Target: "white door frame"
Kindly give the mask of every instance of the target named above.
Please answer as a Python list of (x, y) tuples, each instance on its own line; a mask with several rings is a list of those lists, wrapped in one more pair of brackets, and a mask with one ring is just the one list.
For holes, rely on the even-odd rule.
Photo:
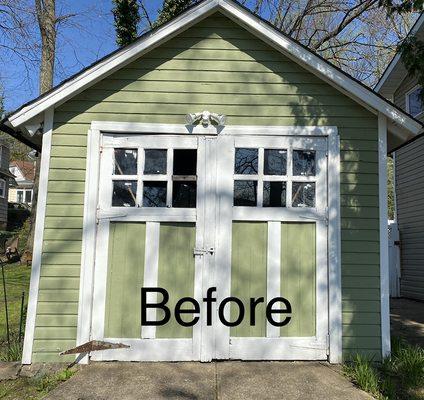
[[(92, 121), (87, 137), (87, 160), (86, 169), (87, 173), (85, 189), (80, 285), (77, 337), (77, 346), (87, 342), (92, 338), (93, 300), (95, 249), (97, 238), (96, 228), (99, 181), (101, 138), (103, 133), (120, 134), (185, 134), (189, 136), (193, 134), (208, 135), (274, 135), (328, 136), (328, 237), (329, 291), (328, 295), (329, 333), (329, 361), (333, 363), (341, 363), (342, 355), (342, 323), (341, 288), (341, 250), (340, 227), (340, 142), (337, 127), (327, 126), (287, 127), (271, 126), (244, 126), (208, 127), (198, 126), (194, 127), (181, 124), (154, 124)], [(88, 357), (79, 358), (80, 363), (88, 363)]]

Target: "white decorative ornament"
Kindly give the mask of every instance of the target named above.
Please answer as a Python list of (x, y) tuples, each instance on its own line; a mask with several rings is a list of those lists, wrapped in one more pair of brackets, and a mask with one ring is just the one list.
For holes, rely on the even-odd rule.
[(186, 120), (187, 124), (192, 125), (196, 122), (200, 120), (202, 125), (205, 127), (209, 126), (212, 122), (213, 121), (215, 121), (218, 125), (219, 126), (224, 126), (226, 121), (226, 116), (221, 114), (213, 113), (210, 112), (205, 110), (205, 111), (197, 113), (191, 113), (186, 115)]

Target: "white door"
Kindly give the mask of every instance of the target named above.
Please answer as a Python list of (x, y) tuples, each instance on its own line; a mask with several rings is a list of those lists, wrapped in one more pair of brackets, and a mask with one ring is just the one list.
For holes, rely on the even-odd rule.
[[(205, 218), (209, 218), (206, 207), (208, 196), (205, 191), (211, 176), (206, 169), (207, 152), (211, 150), (207, 139), (202, 137), (142, 135), (102, 135), (97, 235), (92, 326), (92, 339), (129, 345), (128, 349), (117, 349), (93, 353), (92, 360), (174, 361), (189, 360), (200, 360), (202, 325), (200, 321), (192, 326), (183, 326), (174, 319), (174, 309), (179, 299), (186, 297), (194, 298), (200, 305), (202, 294), (206, 259), (213, 256), (213, 242), (205, 242)], [(167, 324), (154, 326), (142, 322), (142, 288), (159, 288), (166, 289), (168, 300), (166, 304), (172, 314)], [(160, 308), (146, 308), (145, 317), (147, 321), (163, 321), (165, 314)], [(165, 299), (164, 294), (149, 291), (144, 299), (146, 304), (158, 303)], [(184, 315), (180, 318), (185, 322), (192, 319)], [(214, 170), (213, 161), (209, 160), (208, 167)], [(192, 305), (186, 303), (184, 309), (192, 309)]]
[[(283, 136), (237, 135), (200, 136), (178, 135), (104, 135), (102, 137), (92, 329), (92, 339), (128, 344), (130, 348), (93, 353), (92, 360), (172, 361), (226, 359), (327, 359), (328, 310), (327, 287), (327, 142), (325, 138)], [(143, 326), (141, 322), (141, 287), (161, 287), (167, 289), (171, 320), (163, 326)], [(178, 300), (186, 296), (193, 297), (200, 305), (200, 320), (191, 327), (183, 326), (174, 319), (174, 308)], [(266, 304), (275, 297), (284, 297), (291, 305), (291, 313), (273, 316), (277, 323), (290, 316), (290, 322), (281, 328), (266, 321)], [(212, 304), (211, 324), (207, 324), (207, 306), (202, 300), (210, 287), (216, 287), (217, 301)], [(150, 321), (163, 319), (164, 313), (149, 307), (145, 316)], [(162, 294), (148, 293), (147, 304), (162, 301)], [(251, 298), (264, 298), (255, 304), (255, 322), (251, 324)], [(237, 321), (240, 316), (240, 301), (245, 312), (243, 320)], [(272, 309), (283, 308), (279, 301)], [(184, 321), (192, 320), (194, 315), (188, 315)]]
[[(328, 309), (327, 225), (327, 140), (323, 138), (301, 137), (266, 137), (250, 136), (223, 136), (218, 139), (219, 156), (218, 165), (218, 197), (219, 220), (217, 231), (216, 271), (215, 276), (220, 302), (231, 296), (242, 300), (245, 314), (242, 323), (229, 327), (220, 322), (216, 324), (214, 358), (262, 360), (327, 359)], [(283, 297), (290, 302), (291, 313), (275, 314), (273, 321), (281, 322), (290, 316), (288, 324), (282, 327), (275, 326), (266, 320), (266, 303), (277, 297)], [(224, 311), (227, 322), (235, 323), (240, 316), (240, 307), (232, 300)], [(255, 307), (255, 321), (251, 320), (251, 298), (262, 298)], [(286, 306), (278, 301), (273, 308), (287, 310)]]

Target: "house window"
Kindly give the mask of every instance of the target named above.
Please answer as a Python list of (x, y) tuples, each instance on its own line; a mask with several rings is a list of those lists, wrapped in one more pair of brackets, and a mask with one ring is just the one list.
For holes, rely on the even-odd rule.
[(233, 202), (234, 206), (263, 207), (315, 207), (316, 151), (302, 149), (296, 150), (277, 148), (272, 149), (262, 148), (236, 148), (234, 162), (234, 185)]
[(31, 204), (32, 198), (32, 190), (26, 190), (25, 195), (25, 203), (29, 204), (30, 202)]
[(24, 195), (24, 191), (22, 190), (17, 190), (17, 202), (19, 203), (23, 203)]
[(406, 104), (407, 112), (408, 112), (414, 117), (416, 117), (424, 112), (424, 103), (420, 95), (421, 91), (423, 90), (420, 86), (416, 86), (416, 87), (406, 94)]
[(159, 207), (196, 208), (197, 176), (197, 149), (173, 149), (169, 148), (145, 149), (136, 149), (114, 148), (114, 160), (112, 202), (112, 207)]
[(6, 188), (6, 181), (4, 179), (0, 179), (0, 196), (1, 198), (5, 198)]

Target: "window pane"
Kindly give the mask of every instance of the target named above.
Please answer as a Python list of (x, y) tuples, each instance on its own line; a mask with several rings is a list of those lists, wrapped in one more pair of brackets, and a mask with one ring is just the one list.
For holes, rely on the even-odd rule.
[(25, 193), (25, 201), (26, 203), (30, 203), (31, 201), (32, 194), (30, 190), (27, 190)]
[(173, 184), (172, 206), (178, 208), (196, 208), (196, 191), (197, 187), (196, 182), (190, 181), (192, 182), (180, 181), (174, 181)]
[(315, 207), (315, 183), (305, 182), (292, 182), (292, 207)]
[(424, 111), (424, 106), (423, 102), (420, 97), (420, 94), (421, 88), (418, 88), (408, 95), (408, 100), (409, 112), (412, 116), (416, 116), (422, 112)]
[(263, 184), (264, 188), (263, 195), (263, 207), (286, 207), (286, 182), (271, 182), (265, 181)]
[(264, 175), (286, 175), (287, 152), (286, 150), (276, 149), (264, 149)]
[(239, 180), (234, 182), (234, 206), (250, 206), (255, 207), (257, 204), (257, 181), (249, 180)]
[(113, 185), (112, 206), (117, 207), (134, 207), (136, 204), (137, 181), (114, 181)]
[(157, 181), (145, 181), (143, 188), (143, 207), (166, 207), (167, 186), (167, 182)]
[[(23, 191), (17, 191), (17, 202), (19, 203), (23, 203)], [(0, 196), (4, 196), (3, 192), (4, 192), (3, 188), (0, 182)]]
[(137, 149), (121, 149), (117, 148), (119, 149), (114, 149), (114, 161), (115, 159), (114, 168), (114, 175), (137, 175)]
[(197, 165), (197, 149), (178, 149), (174, 150), (173, 169), (173, 175), (196, 175)]
[(314, 176), (316, 173), (315, 151), (297, 150), (293, 150), (293, 175), (310, 176)]
[(167, 150), (151, 149), (146, 149), (145, 152), (144, 174), (166, 174), (167, 170)]
[(258, 149), (242, 148), (235, 148), (235, 161), (234, 174), (257, 174), (258, 170)]

